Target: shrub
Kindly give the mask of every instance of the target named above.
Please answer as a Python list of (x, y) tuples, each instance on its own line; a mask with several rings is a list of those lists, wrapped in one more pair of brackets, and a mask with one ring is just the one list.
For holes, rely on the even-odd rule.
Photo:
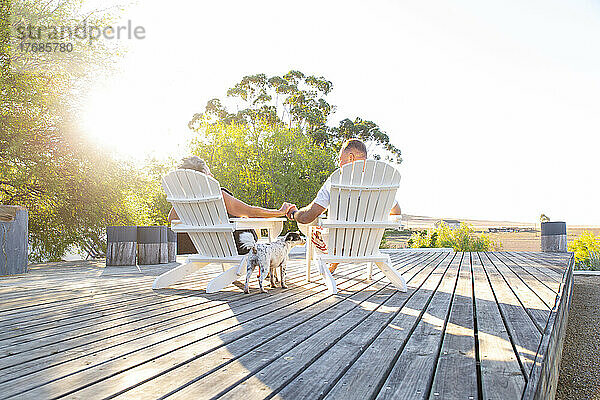
[(596, 255), (600, 254), (600, 236), (596, 237), (592, 232), (585, 231), (568, 245), (568, 250), (575, 253), (575, 262), (578, 269), (600, 269), (600, 264), (597, 258), (591, 259), (590, 256), (590, 252), (594, 252)]
[(458, 228), (453, 230), (447, 224), (443, 223), (432, 231), (425, 231), (413, 233), (408, 242), (409, 247), (414, 248), (452, 248), (456, 251), (487, 251), (499, 249), (500, 245), (491, 240), (490, 237), (484, 234), (479, 235), (475, 234), (474, 230), (469, 225), (461, 224)]
[(431, 248), (436, 247), (437, 233), (430, 231), (424, 230), (422, 231), (413, 233), (407, 243), (409, 247), (414, 248)]

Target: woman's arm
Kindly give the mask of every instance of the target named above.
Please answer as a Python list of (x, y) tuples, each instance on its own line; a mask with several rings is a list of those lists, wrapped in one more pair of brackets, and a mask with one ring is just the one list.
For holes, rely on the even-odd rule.
[(222, 192), (227, 212), (232, 215), (238, 217), (257, 217), (261, 218), (270, 217), (277, 217), (284, 216), (292, 205), (284, 202), (279, 210), (260, 208), (262, 207), (251, 206), (223, 191)]

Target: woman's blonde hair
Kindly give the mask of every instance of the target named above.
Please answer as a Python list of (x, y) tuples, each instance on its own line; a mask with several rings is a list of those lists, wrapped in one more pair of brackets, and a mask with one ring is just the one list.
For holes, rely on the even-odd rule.
[(197, 156), (191, 156), (182, 159), (179, 169), (189, 169), (197, 171), (208, 175), (210, 172), (209, 168), (203, 159)]

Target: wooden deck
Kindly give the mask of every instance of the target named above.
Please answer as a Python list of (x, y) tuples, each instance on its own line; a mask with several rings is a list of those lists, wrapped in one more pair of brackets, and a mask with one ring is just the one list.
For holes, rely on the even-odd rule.
[(393, 263), (408, 281), (408, 293), (394, 291), (379, 271), (367, 282), (365, 265), (340, 265), (336, 274), (340, 294), (327, 297), (322, 280), (315, 275), (313, 284), (304, 280), (302, 258), (293, 259), (289, 271), (290, 289), (273, 289), (267, 294), (257, 294), (256, 281), (251, 282), (254, 292), (245, 296), (237, 286), (211, 296), (205, 293), (206, 282), (220, 271), (220, 266), (210, 266), (196, 276), (167, 290), (151, 291), (152, 280), (171, 266), (142, 267), (142, 274), (134, 267), (106, 267), (100, 262), (61, 263), (33, 266), (28, 275), (0, 278), (0, 398), (116, 398), (131, 399), (151, 398), (338, 399), (493, 399), (548, 398), (554, 390), (572, 285), (572, 254), (391, 252)]

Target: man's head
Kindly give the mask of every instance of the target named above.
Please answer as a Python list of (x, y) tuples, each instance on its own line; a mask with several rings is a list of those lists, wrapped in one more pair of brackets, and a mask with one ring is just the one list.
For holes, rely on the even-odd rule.
[(358, 139), (348, 139), (342, 146), (339, 155), (339, 167), (358, 160), (366, 160), (367, 156), (367, 151), (366, 147), (364, 143)]

